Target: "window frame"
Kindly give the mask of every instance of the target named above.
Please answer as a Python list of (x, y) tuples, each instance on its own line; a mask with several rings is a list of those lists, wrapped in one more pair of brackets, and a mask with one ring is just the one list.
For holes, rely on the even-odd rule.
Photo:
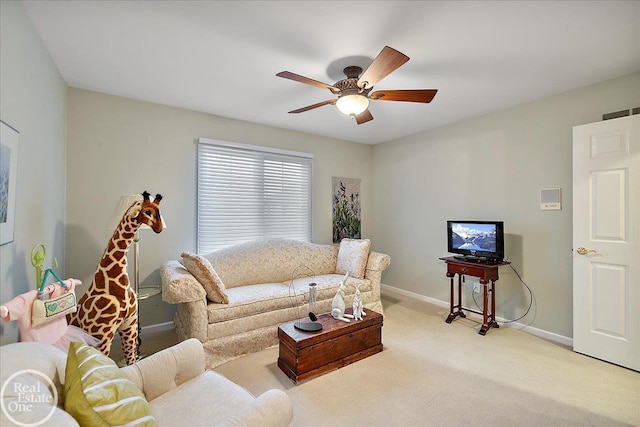
[[(199, 138), (197, 142), (196, 159), (196, 249), (198, 253), (208, 253), (231, 245), (261, 238), (285, 237), (300, 240), (311, 241), (313, 233), (313, 154), (309, 153), (205, 138)], [(205, 206), (206, 198), (215, 198), (215, 194), (228, 198), (224, 191), (233, 192), (226, 185), (223, 189), (204, 191), (203, 182), (211, 182), (213, 175), (219, 175), (221, 171), (212, 172), (212, 163), (219, 162), (221, 167), (224, 161), (215, 157), (231, 156), (240, 163), (247, 162), (246, 166), (232, 163), (224, 164), (231, 165), (227, 173), (229, 179), (235, 174), (241, 178), (248, 178), (256, 192), (250, 191), (239, 199), (239, 203), (253, 197), (251, 204), (257, 210), (254, 215), (243, 216), (258, 222), (247, 225), (249, 232), (239, 231), (234, 238), (232, 231), (218, 234), (204, 229), (208, 228), (221, 230), (232, 225), (233, 219), (227, 219), (228, 224), (222, 227), (218, 224), (212, 227), (211, 222), (215, 215), (210, 212), (216, 208), (213, 203)], [(307, 218), (281, 223), (287, 212), (285, 208), (287, 194), (285, 186), (298, 185), (293, 190), (305, 197), (301, 203), (295, 203), (294, 209), (302, 210)], [(288, 223), (294, 230), (290, 235), (286, 232)], [(266, 215), (268, 210), (275, 211), (274, 215)], [(277, 203), (266, 202), (269, 197)], [(219, 240), (221, 244), (210, 244)], [(239, 188), (244, 191), (250, 188)], [(204, 167), (207, 162), (210, 167)], [(256, 168), (245, 169), (252, 166)], [(211, 234), (205, 238), (206, 233)]]

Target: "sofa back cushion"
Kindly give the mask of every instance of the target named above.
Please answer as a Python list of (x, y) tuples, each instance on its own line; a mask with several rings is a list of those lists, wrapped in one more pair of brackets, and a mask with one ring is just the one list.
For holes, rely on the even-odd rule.
[(288, 282), (297, 277), (335, 273), (338, 247), (331, 245), (322, 245), (287, 239), (267, 239), (237, 245), (204, 255), (209, 261), (226, 287), (231, 288), (254, 284), (281, 282)]

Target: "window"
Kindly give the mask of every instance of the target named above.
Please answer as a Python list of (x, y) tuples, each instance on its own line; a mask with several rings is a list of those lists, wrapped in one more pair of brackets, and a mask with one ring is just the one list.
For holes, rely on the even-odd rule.
[(281, 150), (200, 138), (198, 143), (197, 188), (197, 253), (206, 253), (235, 244), (262, 238), (272, 237), (311, 241), (311, 188), (312, 154)]

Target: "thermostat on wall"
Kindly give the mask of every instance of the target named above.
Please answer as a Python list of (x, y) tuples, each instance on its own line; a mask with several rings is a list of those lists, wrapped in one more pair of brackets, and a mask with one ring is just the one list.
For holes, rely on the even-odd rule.
[(561, 210), (561, 188), (556, 188), (552, 189), (540, 189), (540, 210)]

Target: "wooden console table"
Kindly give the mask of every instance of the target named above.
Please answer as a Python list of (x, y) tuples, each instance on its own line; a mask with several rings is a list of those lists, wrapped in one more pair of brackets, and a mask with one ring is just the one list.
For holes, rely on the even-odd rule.
[[(483, 322), (479, 334), (484, 336), (491, 327), (500, 328), (495, 319), (495, 283), (499, 278), (497, 269), (501, 266), (511, 264), (508, 262), (503, 262), (495, 264), (491, 264), (479, 262), (471, 262), (453, 257), (439, 258), (447, 263), (447, 271), (446, 276), (450, 278), (450, 312), (445, 323), (450, 323), (458, 316), (465, 318), (464, 310), (483, 315)], [(464, 308), (462, 304), (462, 275), (472, 276), (479, 278), (479, 282), (483, 285), (483, 311), (481, 312), (468, 308)], [(457, 273), (458, 277), (458, 295), (457, 304), (454, 303), (454, 278)], [(490, 306), (488, 294), (490, 291), (491, 295)]]

